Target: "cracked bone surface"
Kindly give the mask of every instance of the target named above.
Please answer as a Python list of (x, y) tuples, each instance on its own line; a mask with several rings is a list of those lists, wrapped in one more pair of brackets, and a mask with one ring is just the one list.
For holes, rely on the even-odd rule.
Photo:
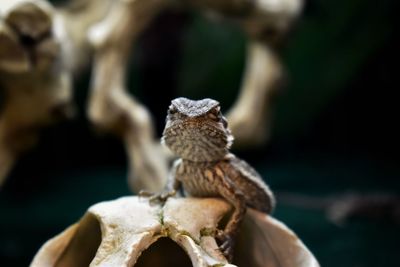
[[(220, 221), (230, 210), (230, 206), (224, 201), (217, 199), (169, 198), (164, 206), (158, 205), (150, 205), (147, 200), (136, 197), (124, 197), (116, 200), (99, 203), (89, 208), (87, 212), (79, 222), (69, 227), (63, 232), (45, 243), (35, 256), (30, 267), (54, 267), (69, 266), (80, 267), (119, 266), (123, 267), (138, 266), (186, 266), (191, 262), (192, 266), (237, 266), (228, 263), (219, 250), (213, 235)], [(249, 209), (241, 228), (240, 234), (237, 240), (237, 247), (235, 251), (234, 262), (238, 266), (261, 267), (319, 267), (318, 263), (312, 254), (295, 234), (279, 221), (265, 214)], [(174, 242), (165, 242), (165, 238)], [(181, 249), (177, 248), (174, 243), (178, 244)]]

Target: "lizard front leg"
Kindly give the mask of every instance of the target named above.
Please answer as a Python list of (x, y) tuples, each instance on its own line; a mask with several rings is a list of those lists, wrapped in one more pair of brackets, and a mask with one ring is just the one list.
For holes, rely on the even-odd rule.
[(178, 160), (174, 162), (174, 163), (169, 174), (169, 175), (165, 189), (161, 192), (157, 193), (154, 193), (142, 190), (139, 193), (140, 196), (145, 197), (149, 197), (149, 201), (152, 202), (164, 202), (170, 197), (175, 196), (181, 187), (181, 183), (176, 177), (176, 172), (178, 167), (181, 162), (182, 161)]
[(224, 231), (218, 232), (216, 237), (220, 244), (220, 248), (229, 261), (232, 261), (233, 255), (234, 239), (237, 233), (239, 225), (243, 218), (245, 214), (246, 210), (246, 203), (245, 198), (241, 191), (237, 189), (234, 185), (229, 179), (225, 177), (222, 182), (218, 189), (220, 195), (234, 207), (234, 211), (230, 219), (225, 227)]

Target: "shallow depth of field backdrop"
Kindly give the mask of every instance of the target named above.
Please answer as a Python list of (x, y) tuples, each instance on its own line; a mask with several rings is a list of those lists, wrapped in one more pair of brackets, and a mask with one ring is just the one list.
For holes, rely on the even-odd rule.
[[(396, 0), (309, 0), (306, 4), (302, 17), (280, 51), (288, 77), (285, 87), (277, 97), (272, 137), (268, 145), (238, 154), (258, 170), (277, 193), (288, 192), (320, 198), (350, 192), (384, 192), (396, 194), (400, 188), (399, 141), (398, 117), (399, 99), (394, 96), (398, 86), (399, 39), (398, 14), (399, 6)], [(12, 173), (0, 194), (0, 266), (27, 266), (42, 243), (79, 219), (90, 205), (103, 200), (107, 200), (130, 194), (126, 182), (126, 161), (122, 143), (114, 137), (96, 133), (85, 118), (85, 107), (90, 70), (74, 84), (79, 113), (75, 119), (46, 129), (38, 146), (23, 157)], [(132, 56), (129, 86), (130, 91), (149, 107), (157, 121), (158, 133), (162, 130), (169, 101), (174, 97), (183, 96), (196, 99), (210, 97), (221, 101), (224, 111), (232, 104), (239, 88), (244, 62), (245, 43), (243, 35), (232, 26), (211, 23), (198, 13), (165, 13), (160, 16), (143, 35)], [(384, 220), (351, 220), (343, 226), (337, 226), (326, 219), (323, 210), (278, 203), (275, 216), (291, 227), (311, 250), (324, 267), (340, 266), (344, 267), (397, 266), (400, 232), (395, 222)]]

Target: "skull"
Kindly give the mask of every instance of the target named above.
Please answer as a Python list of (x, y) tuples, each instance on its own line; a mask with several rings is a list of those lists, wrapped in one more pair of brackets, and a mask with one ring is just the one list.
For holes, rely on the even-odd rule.
[[(79, 222), (69, 227), (63, 232), (43, 245), (31, 263), (31, 267), (62, 267), (71, 266), (78, 267), (89, 266), (93, 267), (116, 266), (187, 266), (191, 265), (196, 267), (217, 266), (234, 266), (227, 261), (219, 250), (214, 237), (217, 227), (223, 220), (224, 216), (229, 214), (231, 207), (221, 199), (169, 198), (164, 205), (159, 204), (155, 205), (150, 204), (147, 199), (135, 197), (124, 197), (113, 201), (103, 202), (92, 206)], [(274, 267), (319, 267), (318, 263), (311, 253), (293, 233), (280, 222), (265, 214), (249, 209), (241, 227), (236, 246), (234, 263), (241, 266), (259, 267), (263, 266)]]

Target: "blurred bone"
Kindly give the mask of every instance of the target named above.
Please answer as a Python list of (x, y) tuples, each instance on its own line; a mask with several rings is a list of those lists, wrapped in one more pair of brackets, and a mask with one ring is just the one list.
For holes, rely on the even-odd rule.
[(302, 209), (316, 210), (320, 210), (324, 212), (328, 220), (339, 226), (343, 226), (348, 222), (354, 219), (362, 220), (381, 221), (388, 223), (400, 224), (400, 195), (387, 192), (374, 192), (370, 193), (350, 192), (331, 195), (326, 197), (301, 195), (287, 192), (278, 192), (278, 198), (280, 203)]
[(231, 109), (227, 114), (227, 117), (230, 127), (235, 138), (234, 146), (237, 148), (246, 148), (266, 143), (270, 136), (271, 126), (271, 115), (273, 102), (272, 97), (276, 91), (278, 83), (282, 76), (282, 68), (279, 60), (272, 50), (264, 44), (257, 41), (251, 41), (248, 45), (246, 68), (242, 86), (239, 96)]
[(35, 41), (50, 33), (52, 26), (53, 15), (54, 13), (53, 9), (47, 2), (43, 1), (35, 1), (17, 1), (12, 8), (6, 11), (5, 16), (5, 22), (18, 32), (18, 34), (24, 37), (28, 37)]
[(0, 25), (0, 85), (0, 93), (3, 98), (0, 111), (0, 187), (19, 156), (37, 142), (41, 128), (56, 121), (62, 117), (68, 117), (71, 113), (71, 107), (70, 103), (72, 95), (71, 86), (71, 75), (63, 64), (60, 44), (64, 41), (53, 31), (52, 24), (54, 12), (47, 2), (38, 0), (26, 1), (1, 2), (0, 7), (1, 14)]
[(246, 18), (239, 18), (235, 20), (243, 29), (249, 38), (247, 50), (246, 68), (239, 96), (231, 109), (227, 112), (227, 117), (230, 127), (235, 138), (234, 147), (241, 149), (258, 146), (267, 143), (271, 134), (273, 101), (284, 75), (284, 72), (280, 60), (275, 51), (275, 46), (280, 43), (301, 11), (303, 0), (256, 0), (254, 3), (254, 8)]
[[(156, 192), (163, 187), (171, 156), (160, 146), (154, 132), (154, 127), (149, 111), (133, 97), (127, 94), (125, 88), (127, 63), (131, 49), (138, 35), (161, 10), (172, 7), (204, 9), (215, 13), (241, 26), (250, 38), (247, 56), (247, 65), (241, 91), (238, 99), (228, 114), (228, 119), (236, 139), (235, 146), (244, 148), (260, 144), (268, 140), (270, 128), (270, 112), (271, 98), (282, 73), (280, 63), (272, 48), (275, 44), (287, 31), (301, 8), (302, 0), (221, 0), (217, 1), (201, 0), (173, 0), (169, 1), (155, 0), (74, 0), (65, 6), (54, 9), (45, 0), (3, 0), (0, 4), (0, 92), (4, 98), (0, 115), (0, 152), (0, 177), (4, 177), (10, 167), (21, 152), (34, 144), (38, 136), (38, 129), (52, 121), (55, 114), (71, 114), (70, 101), (71, 97), (70, 78), (89, 63), (93, 50), (95, 54), (92, 87), (88, 110), (89, 118), (97, 127), (115, 132), (124, 140), (130, 163), (130, 177), (129, 182), (134, 192), (143, 189)], [(24, 138), (16, 145), (9, 141), (10, 133), (19, 133), (24, 129)], [(25, 90), (35, 96), (30, 99), (24, 95)], [(13, 114), (25, 114), (18, 118)], [(24, 113), (17, 111), (23, 107)], [(12, 88), (24, 88), (16, 91)]]
[(335, 198), (326, 209), (326, 217), (337, 225), (343, 225), (351, 219), (364, 219), (376, 221), (394, 222), (392, 223), (400, 224), (400, 195), (384, 193), (363, 194), (349, 193)]
[(249, 14), (253, 10), (255, 6), (255, 0), (180, 0), (179, 3), (184, 6), (196, 9), (202, 9), (206, 11), (210, 11), (217, 14), (225, 16), (245, 16)]
[(68, 72), (60, 70), (54, 73), (27, 73), (15, 75), (0, 75), (2, 90), (4, 90), (5, 98), (5, 102), (0, 117), (0, 182), (5, 179), (6, 175), (17, 159), (23, 152), (33, 146), (37, 142), (39, 133), (41, 128), (60, 119), (63, 116), (69, 117), (71, 113), (70, 101), (71, 99), (71, 91), (70, 76)]
[(108, 0), (74, 0), (66, 6), (55, 9), (45, 0), (2, 0), (0, 4), (0, 94), (2, 98), (0, 110), (0, 187), (15, 162), (23, 152), (35, 145), (39, 137), (40, 129), (60, 119), (68, 118), (73, 115), (71, 79), (73, 74), (77, 74), (83, 67), (88, 66), (92, 48), (87, 38), (87, 32), (89, 28), (105, 16), (112, 1)]
[(130, 164), (129, 184), (134, 192), (143, 189), (151, 191), (157, 191), (164, 187), (168, 171), (168, 158), (155, 135), (154, 127), (149, 111), (134, 98), (127, 93), (125, 88), (127, 63), (130, 53), (130, 49), (139, 34), (162, 8), (164, 1), (158, 0), (149, 0), (139, 1), (116, 1), (106, 19), (93, 27), (89, 33), (89, 37), (95, 49), (94, 67), (88, 113), (91, 120), (97, 127), (112, 131), (117, 134), (124, 140)]
[(11, 72), (22, 72), (26, 71), (30, 68), (30, 64), (27, 51), (26, 52), (19, 42), (17, 34), (13, 32), (9, 26), (0, 20), (0, 70)]
[(75, 75), (79, 75), (79, 72), (91, 64), (90, 60), (93, 53), (93, 48), (88, 38), (88, 31), (93, 25), (104, 19), (112, 5), (113, 0), (73, 0), (68, 3), (68, 5), (57, 8), (57, 22), (58, 28), (62, 28), (58, 32), (64, 31), (64, 33), (70, 41), (63, 46), (66, 54), (65, 60), (68, 67), (72, 70)]
[(263, 40), (270, 45), (281, 40), (280, 39), (287, 34), (294, 22), (298, 17), (302, 9), (303, 4), (303, 0), (255, 0), (254, 3), (255, 7), (249, 16), (243, 19), (239, 19), (239, 22), (251, 39)]

